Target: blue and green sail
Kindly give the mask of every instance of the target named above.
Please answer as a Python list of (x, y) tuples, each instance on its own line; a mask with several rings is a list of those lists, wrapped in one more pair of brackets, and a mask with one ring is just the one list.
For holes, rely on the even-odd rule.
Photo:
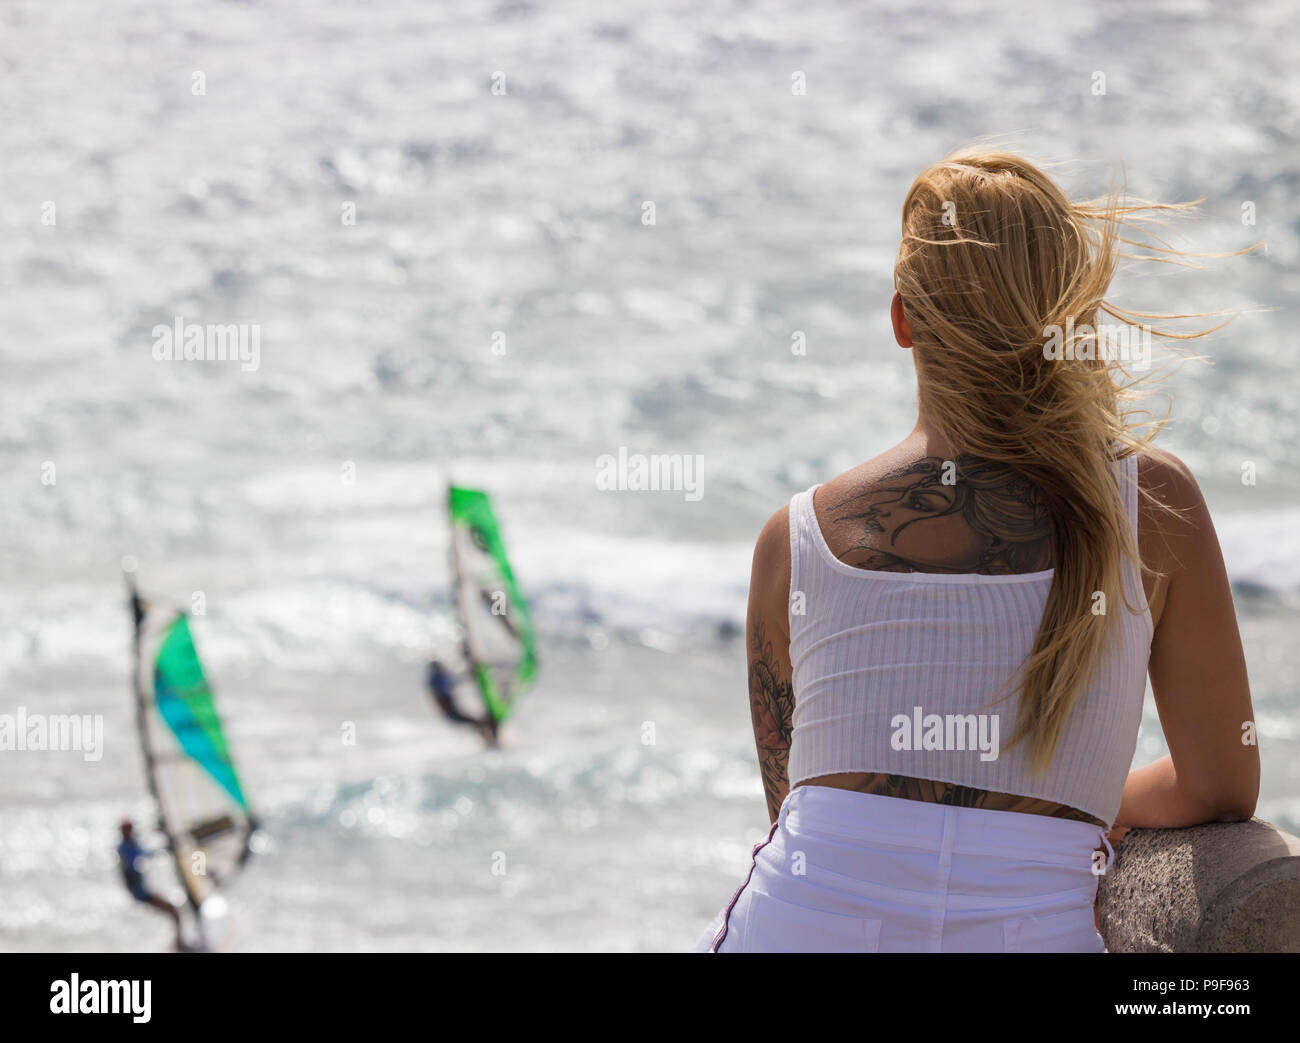
[(211, 687), (197, 651), (187, 615), (146, 604), (132, 589), (132, 603), (136, 621), (136, 687), (139, 731), (150, 791), (157, 805), (159, 829), (166, 835), (178, 876), (191, 905), (197, 909), (245, 863), (256, 822), (234, 763)]
[(465, 652), (486, 708), (499, 723), (511, 714), (519, 697), (531, 686), (537, 671), (536, 641), (529, 606), (521, 591), (508, 558), (500, 526), (488, 495), (481, 490), (451, 485), (448, 492), (457, 598), (465, 633)]
[(186, 754), (244, 811), (248, 811), (248, 803), (233, 765), (228, 746), (214, 703), (212, 691), (205, 676), (195, 648), (186, 616), (180, 615), (172, 622), (166, 631), (155, 661), (154, 688), (157, 709)]

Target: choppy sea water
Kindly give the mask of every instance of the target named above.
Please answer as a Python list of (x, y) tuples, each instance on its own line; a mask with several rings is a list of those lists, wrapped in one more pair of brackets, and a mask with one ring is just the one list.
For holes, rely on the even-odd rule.
[[(1165, 443), (1194, 467), (1213, 509), (1237, 596), (1264, 753), (1260, 815), (1299, 831), (1300, 376), (1288, 306), (1299, 287), (1300, 85), (1290, 53), (1300, 16), (1288, 8), (1166, 2), (1140, 18), (1119, 0), (1087, 5), (760, 3), (88, 3), (8, 3), (0, 36), (0, 280), (4, 407), (0, 412), (0, 709), (104, 715), (105, 755), (0, 753), (0, 948), (150, 950), (167, 944), (166, 922), (124, 896), (111, 855), (120, 816), (149, 817), (129, 695), (129, 635), (118, 562), (134, 554), (147, 590), (185, 604), (202, 591), (208, 612), (194, 623), (246, 787), (263, 818), (270, 846), (229, 891), (240, 949), (686, 949), (739, 880), (766, 819), (751, 745), (740, 640), (752, 538), (789, 495), (894, 443), (915, 411), (910, 361), (889, 336), (887, 305), (901, 198), (915, 173), (950, 147), (986, 134), (1037, 157), (1070, 161), (1065, 186), (1097, 194), (1122, 163), (1134, 194), (1204, 202), (1179, 244), (1213, 252), (1266, 239), (1269, 250), (1192, 272), (1120, 274), (1119, 300), (1176, 312), (1235, 307), (1243, 314), (1165, 382), (1175, 417)], [(541, 680), (494, 755), (436, 719), (420, 686), (423, 659), (452, 648), (442, 490), (451, 477), (492, 491), (543, 638)], [(702, 455), (705, 495), (597, 491), (594, 460), (617, 449)], [(176, 321), (260, 326), (260, 366), (155, 362), (152, 328)], [(1136, 763), (1164, 752), (1149, 705)], [(343, 721), (356, 724), (358, 745), (340, 743)]]

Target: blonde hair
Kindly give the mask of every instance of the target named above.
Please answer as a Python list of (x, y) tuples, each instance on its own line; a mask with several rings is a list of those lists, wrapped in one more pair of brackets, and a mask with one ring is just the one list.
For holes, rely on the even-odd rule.
[[(1094, 614), (1095, 594), (1104, 594), (1106, 606), (1127, 605), (1122, 582), (1124, 555), (1139, 560), (1112, 462), (1139, 451), (1169, 459), (1150, 443), (1166, 422), (1135, 424), (1120, 402), (1137, 396), (1119, 361), (1100, 344), (1095, 328), (1102, 314), (1161, 338), (1182, 340), (1203, 336), (1224, 324), (1186, 334), (1152, 328), (1143, 321), (1196, 317), (1125, 311), (1105, 299), (1121, 256), (1189, 265), (1186, 254), (1149, 235), (1140, 241), (1123, 237), (1122, 230), (1138, 230), (1154, 211), (1188, 210), (1194, 205), (1124, 202), (1115, 187), (1103, 200), (1073, 203), (1043, 171), (1018, 155), (971, 147), (945, 157), (916, 177), (903, 204), (902, 243), (893, 279), (911, 329), (922, 412), (947, 440), (953, 452), (1007, 465), (1032, 485), (1051, 522), (1055, 573), (1034, 646), (1010, 687), (1021, 692), (1020, 709), (1008, 746), (1029, 738), (1035, 771), (1047, 767), (1075, 700), (1108, 640), (1110, 614)], [(1044, 346), (1055, 335), (1066, 357), (1049, 358)], [(1124, 253), (1121, 244), (1144, 247), (1146, 254)]]

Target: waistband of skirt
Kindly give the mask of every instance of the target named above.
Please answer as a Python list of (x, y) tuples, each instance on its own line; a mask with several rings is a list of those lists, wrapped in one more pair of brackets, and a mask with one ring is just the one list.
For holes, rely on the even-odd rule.
[(999, 855), (1074, 865), (1092, 851), (1106, 849), (1106, 869), (1113, 860), (1113, 852), (1102, 829), (1093, 823), (1023, 813), (939, 804), (819, 786), (800, 786), (791, 790), (783, 804), (777, 822), (792, 835), (808, 835), (841, 844), (877, 847), (881, 844), (915, 850), (947, 850), (955, 853)]

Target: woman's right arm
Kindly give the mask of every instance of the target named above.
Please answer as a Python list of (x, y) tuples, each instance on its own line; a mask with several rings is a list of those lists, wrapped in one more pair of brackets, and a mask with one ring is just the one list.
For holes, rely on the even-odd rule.
[(1179, 512), (1176, 516), (1144, 502), (1141, 521), (1143, 558), (1165, 574), (1150, 602), (1156, 622), (1149, 660), (1149, 676), (1169, 755), (1129, 774), (1115, 826), (1138, 828), (1177, 828), (1215, 821), (1247, 820), (1253, 815), (1258, 795), (1260, 768), (1245, 661), (1228, 579), (1214, 527), (1199, 487), (1181, 460), (1165, 463), (1144, 456), (1141, 460), (1141, 486)]

